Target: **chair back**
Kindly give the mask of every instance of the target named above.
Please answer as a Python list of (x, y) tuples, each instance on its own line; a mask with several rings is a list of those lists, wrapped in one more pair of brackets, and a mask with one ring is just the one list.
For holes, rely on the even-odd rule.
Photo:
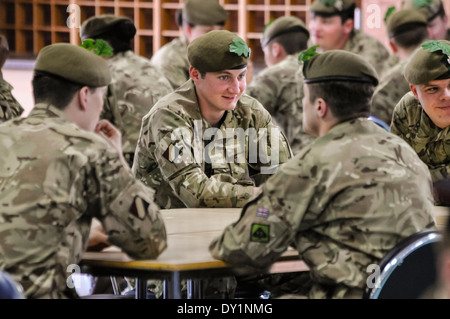
[(3, 271), (0, 271), (0, 299), (25, 299), (25, 297), (23, 291), (22, 286), (18, 283), (7, 273)]
[(395, 246), (380, 262), (380, 274), (375, 283), (374, 288), (367, 288), (365, 292), (364, 298), (373, 299), (419, 299), (425, 292), (429, 288), (435, 283), (437, 277), (435, 243), (441, 240), (441, 233), (437, 230), (427, 230), (412, 235)]

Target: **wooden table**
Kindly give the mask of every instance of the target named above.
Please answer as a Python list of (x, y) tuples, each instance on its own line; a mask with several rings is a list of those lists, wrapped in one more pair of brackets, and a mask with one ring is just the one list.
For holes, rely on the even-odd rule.
[[(174, 299), (181, 298), (181, 280), (188, 280), (188, 297), (201, 298), (197, 284), (199, 279), (210, 277), (223, 277), (235, 275), (238, 270), (240, 274), (244, 270), (213, 258), (210, 254), (208, 248), (212, 240), (221, 233), (227, 225), (238, 220), (242, 209), (181, 209), (161, 210), (165, 223), (168, 236), (168, 248), (155, 260), (134, 260), (130, 258), (116, 247), (112, 247), (100, 252), (86, 252), (83, 257), (82, 264), (83, 271), (99, 276), (128, 276), (137, 278), (136, 298), (146, 298), (146, 279), (158, 279), (165, 280), (165, 298)], [(289, 248), (282, 256), (267, 272), (274, 273), (295, 272), (309, 270), (303, 261), (299, 260), (297, 251)]]

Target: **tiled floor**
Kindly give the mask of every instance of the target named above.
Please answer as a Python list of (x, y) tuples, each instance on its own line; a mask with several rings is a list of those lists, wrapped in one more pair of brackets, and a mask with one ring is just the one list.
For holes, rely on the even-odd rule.
[(32, 77), (32, 69), (34, 65), (34, 61), (20, 61), (8, 60), (5, 64), (2, 70), (3, 78), (13, 86), (13, 90), (12, 93), (22, 106), (25, 110), (22, 116), (26, 116), (32, 108), (34, 104), (34, 101), (32, 93), (32, 87), (31, 83)]

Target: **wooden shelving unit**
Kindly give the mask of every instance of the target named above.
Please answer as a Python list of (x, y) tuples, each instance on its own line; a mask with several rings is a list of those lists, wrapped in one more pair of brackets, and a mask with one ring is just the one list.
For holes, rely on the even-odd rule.
[[(179, 36), (180, 32), (175, 22), (175, 13), (182, 5), (185, 0), (69, 0), (0, 0), (0, 33), (6, 35), (10, 45), (11, 57), (22, 58), (34, 58), (42, 47), (51, 43), (62, 42), (80, 43), (79, 30), (76, 26), (77, 21), (82, 23), (86, 19), (92, 16), (107, 13), (129, 16), (133, 20), (137, 28), (137, 34), (134, 41), (134, 51), (143, 56), (150, 57), (164, 44)], [(283, 15), (296, 15), (307, 23), (309, 18), (308, 8), (312, 0), (220, 0), (220, 2), (229, 13), (226, 29), (235, 32), (248, 41), (254, 53), (253, 60), (259, 60), (263, 59), (259, 41), (264, 25), (271, 20)]]

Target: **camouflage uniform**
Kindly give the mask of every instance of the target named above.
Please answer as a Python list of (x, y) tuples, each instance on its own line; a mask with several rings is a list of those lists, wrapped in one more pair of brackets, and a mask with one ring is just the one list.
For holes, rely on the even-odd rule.
[(441, 129), (434, 124), (425, 112), (420, 103), (414, 96), (412, 91), (403, 97), (394, 109), (393, 120), (391, 126), (391, 132), (399, 136), (412, 146), (421, 159), (429, 168), (433, 182), (435, 182), (450, 178), (450, 152), (448, 140), (450, 136), (449, 132), (450, 128)]
[(261, 269), (271, 264), (291, 245), (297, 249), (301, 258), (309, 267), (313, 284), (308, 298), (343, 298), (350, 297), (361, 298), (368, 278), (367, 265), (378, 264), (383, 256), (401, 240), (418, 231), (434, 227), (432, 187), (430, 175), (426, 167), (405, 142), (364, 118), (359, 118), (338, 124), (325, 135), (318, 138), (286, 164), (264, 184), (261, 194), (246, 205), (239, 220), (225, 229), (224, 233), (211, 243), (210, 250), (214, 257), (232, 263), (252, 266)]
[(189, 70), (190, 64), (188, 60), (187, 53), (188, 42), (185, 36), (174, 39), (162, 47), (151, 57), (151, 63), (161, 70), (164, 75), (170, 82), (173, 89), (176, 89), (189, 79)]
[(2, 208), (0, 215), (0, 268), (10, 273), (14, 279), (21, 283), (28, 298), (61, 298), (76, 297), (76, 291), (67, 287), (72, 269), (67, 266), (79, 263), (87, 246), (92, 218), (100, 219), (107, 233), (109, 242), (120, 247), (132, 258), (155, 258), (166, 248), (166, 236), (165, 227), (158, 208), (153, 201), (153, 191), (135, 179), (129, 170), (124, 167), (116, 151), (99, 135), (79, 129), (75, 124), (64, 119), (62, 112), (51, 105), (37, 104), (27, 118), (18, 118), (0, 125), (0, 151), (2, 155), (0, 169), (0, 204)]
[(247, 94), (257, 99), (270, 113), (274, 122), (283, 130), (288, 140), (294, 154), (296, 154), (305, 146), (315, 139), (314, 137), (304, 132), (302, 128), (302, 115), (303, 111), (302, 100), (303, 96), (301, 88), (303, 84), (299, 70), (299, 63), (296, 55), (288, 55), (284, 60), (261, 71), (251, 82), (246, 89)]
[[(156, 190), (155, 197), (156, 203), (163, 208), (202, 207), (241, 207), (253, 194), (254, 186), (263, 183), (278, 167), (278, 163), (273, 163), (270, 159), (259, 157), (259, 150), (269, 155), (274, 146), (270, 141), (279, 133), (278, 145), (280, 153), (273, 155), (280, 164), (286, 162), (291, 156), (290, 147), (282, 133), (272, 122), (270, 115), (254, 98), (242, 95), (234, 111), (228, 111), (224, 120), (218, 130), (210, 126), (202, 117), (198, 104), (193, 81), (190, 80), (173, 93), (161, 99), (144, 118), (133, 165), (133, 173), (142, 181)], [(269, 137), (260, 136), (262, 140), (257, 146), (252, 134), (245, 138), (243, 134), (249, 129), (266, 130)], [(228, 139), (230, 132), (242, 136), (245, 140), (237, 138)], [(211, 153), (211, 158), (203, 157), (204, 153)], [(248, 147), (259, 147), (257, 151)], [(254, 154), (256, 159), (251, 158)]]
[[(157, 69), (146, 59), (137, 55), (132, 51), (127, 51), (116, 54), (108, 60), (108, 65), (110, 69), (112, 78), (112, 84), (116, 101), (115, 106), (118, 110), (105, 110), (103, 117), (111, 120), (122, 132), (122, 147), (127, 159), (131, 158), (135, 151), (141, 125), (142, 118), (159, 99), (172, 91), (171, 85), (158, 69)], [(115, 114), (114, 118), (112, 121), (109, 114)]]
[(13, 88), (9, 83), (2, 78), (2, 75), (0, 71), (0, 122), (3, 122), (12, 118), (18, 117), (22, 114), (24, 110), (18, 101), (14, 97), (11, 92)]
[(385, 70), (386, 61), (390, 56), (389, 52), (386, 48), (380, 41), (373, 37), (358, 30), (354, 29), (351, 34), (349, 38), (342, 49), (348, 51), (358, 54), (365, 58), (367, 62), (373, 65), (379, 76), (381, 73), (382, 75)]
[(403, 73), (407, 60), (405, 60), (394, 66), (387, 72), (385, 74), (381, 80), (374, 93), (372, 102), (371, 113), (389, 125), (391, 123), (393, 111), (396, 105), (404, 95), (410, 91), (409, 83), (406, 80)]

